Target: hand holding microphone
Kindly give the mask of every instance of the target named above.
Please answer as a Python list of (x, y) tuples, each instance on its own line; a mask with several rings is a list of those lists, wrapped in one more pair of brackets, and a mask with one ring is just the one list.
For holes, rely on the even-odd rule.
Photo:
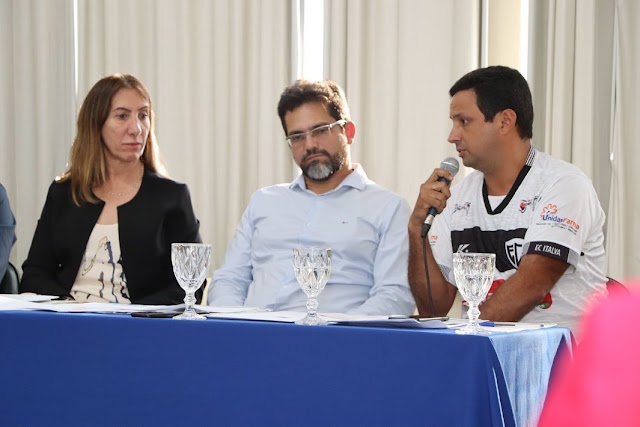
[[(459, 169), (459, 164), (458, 160), (452, 157), (448, 157), (440, 163), (440, 168), (445, 170), (455, 177)], [(432, 206), (428, 209), (427, 216), (422, 227), (421, 237), (425, 238), (432, 224), (435, 217), (438, 213), (436, 208)], [(439, 176), (436, 181), (439, 182), (444, 182), (447, 186), (450, 185), (450, 180), (443, 176)]]

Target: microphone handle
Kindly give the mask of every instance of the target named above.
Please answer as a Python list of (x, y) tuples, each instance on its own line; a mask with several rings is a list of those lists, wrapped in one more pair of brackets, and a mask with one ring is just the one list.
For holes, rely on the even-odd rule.
[(423, 224), (421, 234), (421, 238), (425, 238), (427, 234), (431, 227), (436, 215), (437, 215), (437, 210), (433, 207), (431, 207), (428, 211), (428, 215)]
[[(424, 239), (430, 229), (434, 219), (437, 214), (437, 210), (433, 207), (429, 208), (427, 218), (426, 218), (421, 231), (421, 237)], [(449, 180), (444, 177), (439, 177), (436, 181), (444, 182), (448, 185), (450, 184)]]

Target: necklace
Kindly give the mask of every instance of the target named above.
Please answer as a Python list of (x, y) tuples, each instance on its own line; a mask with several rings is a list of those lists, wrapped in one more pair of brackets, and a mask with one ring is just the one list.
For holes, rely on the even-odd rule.
[(144, 165), (141, 164), (140, 172), (137, 180), (135, 184), (130, 186), (124, 190), (122, 191), (106, 191), (106, 195), (112, 196), (121, 197), (132, 193), (133, 192), (138, 190), (141, 184), (144, 170)]

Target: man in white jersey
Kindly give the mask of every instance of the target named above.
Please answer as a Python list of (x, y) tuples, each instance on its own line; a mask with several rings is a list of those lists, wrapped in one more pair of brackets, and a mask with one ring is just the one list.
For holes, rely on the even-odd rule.
[[(453, 179), (449, 171), (437, 168), (421, 187), (408, 227), (410, 238), (409, 281), (421, 315), (447, 314), (454, 302), (457, 290), (452, 265), (453, 252), (483, 252), (496, 254), (495, 278), (487, 299), (481, 306), (481, 318), (496, 321), (550, 322), (574, 329), (588, 300), (595, 294), (606, 292), (604, 237), (602, 231), (605, 217), (590, 179), (576, 167), (536, 150), (531, 146), (533, 115), (531, 95), (527, 82), (519, 72), (508, 67), (494, 66), (469, 72), (450, 88), (450, 117), (453, 123), (448, 140), (455, 145), (463, 164), (476, 170), (450, 190), (440, 178)], [(430, 233), (427, 253), (434, 312), (429, 301), (423, 257), (423, 245), (427, 243), (420, 233), (431, 206), (439, 212)]]

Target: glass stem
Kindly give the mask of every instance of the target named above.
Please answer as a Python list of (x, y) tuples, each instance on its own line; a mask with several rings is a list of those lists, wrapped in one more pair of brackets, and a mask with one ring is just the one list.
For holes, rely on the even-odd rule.
[(309, 297), (307, 300), (307, 305), (306, 303), (308, 317), (316, 317), (318, 305), (317, 298), (313, 297)]
[(469, 322), (469, 326), (473, 327), (478, 326), (478, 320), (480, 312), (477, 303), (473, 303), (469, 302), (469, 308), (468, 312)]
[(189, 312), (193, 312), (194, 310), (194, 305), (196, 301), (196, 299), (193, 291), (186, 291), (186, 295), (184, 299), (185, 305), (186, 306), (185, 311)]

